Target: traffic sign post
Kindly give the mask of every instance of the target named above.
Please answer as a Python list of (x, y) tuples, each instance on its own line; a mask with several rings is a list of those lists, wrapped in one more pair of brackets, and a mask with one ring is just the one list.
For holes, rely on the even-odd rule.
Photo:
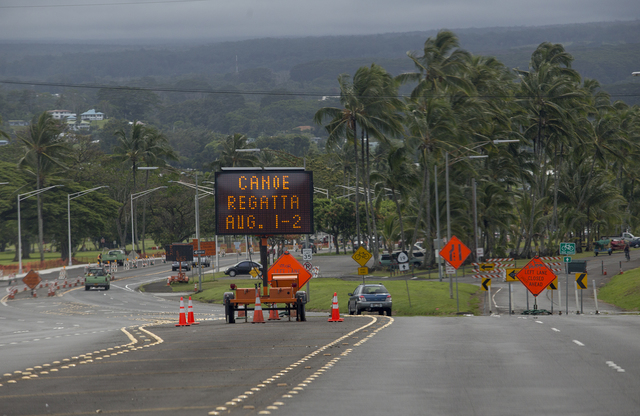
[(312, 254), (312, 249), (303, 249), (302, 252), (302, 257), (303, 261), (308, 262), (312, 261), (313, 253)]
[(534, 297), (534, 309), (531, 311), (527, 310), (524, 314), (530, 314), (549, 313), (546, 311), (537, 309), (537, 297), (556, 277), (554, 273), (550, 270), (546, 264), (536, 256), (515, 275), (525, 286)]
[(583, 290), (587, 289), (588, 284), (587, 273), (576, 273), (575, 276), (576, 286), (577, 290), (580, 290), (580, 313), (583, 314)]
[(522, 269), (518, 268), (509, 268), (511, 269), (506, 269), (505, 281), (508, 282), (509, 298), (509, 313), (510, 315), (514, 313), (514, 311), (512, 307), (512, 285), (511, 287), (512, 282), (517, 282), (519, 281), (516, 275)]
[(564, 243), (560, 243), (559, 254), (562, 255), (574, 255), (576, 254), (575, 247), (575, 243), (571, 243), (563, 242)]

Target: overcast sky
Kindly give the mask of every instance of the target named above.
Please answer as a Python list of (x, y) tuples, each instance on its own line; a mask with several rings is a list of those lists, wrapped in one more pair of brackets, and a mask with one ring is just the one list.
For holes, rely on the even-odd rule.
[(363, 34), (502, 26), (536, 26), (557, 24), (633, 20), (640, 18), (640, 0), (362, 0), (91, 0), (0, 0), (0, 41), (21, 40), (51, 40), (56, 41), (182, 39), (203, 38), (211, 40), (270, 37)]

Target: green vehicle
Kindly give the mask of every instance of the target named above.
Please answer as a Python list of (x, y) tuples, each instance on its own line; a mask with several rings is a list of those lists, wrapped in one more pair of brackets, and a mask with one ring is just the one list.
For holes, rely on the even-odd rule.
[(127, 258), (127, 256), (124, 250), (110, 250), (105, 254), (103, 254), (101, 260), (103, 264), (108, 262), (110, 263), (117, 262), (118, 265), (121, 266), (123, 265)]
[(89, 290), (93, 287), (99, 288), (100, 286), (106, 290), (110, 289), (111, 274), (107, 272), (101, 267), (93, 267), (88, 269), (85, 275), (85, 290)]

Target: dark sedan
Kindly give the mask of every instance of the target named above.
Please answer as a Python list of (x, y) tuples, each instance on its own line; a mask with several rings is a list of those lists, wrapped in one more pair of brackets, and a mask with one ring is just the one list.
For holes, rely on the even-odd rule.
[(386, 312), (387, 316), (391, 316), (392, 312), (392, 297), (383, 284), (362, 284), (357, 287), (353, 293), (349, 293), (348, 310), (350, 315), (360, 315), (362, 311), (368, 311), (372, 312), (377, 311), (381, 316)]
[(262, 274), (262, 266), (258, 263), (250, 261), (242, 261), (229, 267), (224, 273), (232, 277), (243, 274), (249, 274), (252, 269), (256, 268), (259, 270), (259, 274)]

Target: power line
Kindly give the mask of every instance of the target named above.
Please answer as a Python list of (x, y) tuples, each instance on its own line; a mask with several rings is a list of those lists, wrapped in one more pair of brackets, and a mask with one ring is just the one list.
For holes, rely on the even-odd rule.
[[(158, 87), (137, 87), (117, 85), (93, 84), (77, 84), (57, 82), (24, 81), (6, 80), (0, 79), (0, 84), (20, 85), (29, 86), (42, 86), (68, 88), (101, 89), (129, 91), (146, 91), (176, 93), (196, 93), (218, 95), (254, 95), (304, 97), (327, 97), (338, 98), (335, 92), (319, 92), (315, 93), (307, 92), (270, 91), (262, 90), (249, 91), (233, 90), (192, 89), (186, 88)], [(515, 99), (549, 98), (549, 96), (504, 95), (503, 95), (470, 95), (469, 98), (492, 99), (506, 99), (510, 98)], [(612, 93), (606, 92), (612, 97), (639, 97), (640, 93)], [(397, 96), (387, 97), (380, 96), (376, 98), (409, 98), (410, 94), (401, 94)], [(435, 97), (446, 97), (446, 94), (431, 94)]]
[(148, 1), (135, 1), (123, 2), (101, 3), (90, 3), (68, 4), (54, 4), (32, 5), (1, 5), (0, 9), (14, 9), (47, 8), (57, 8), (80, 7), (109, 6), (136, 5), (159, 4), (184, 3), (209, 2), (213, 0), (152, 0)]

